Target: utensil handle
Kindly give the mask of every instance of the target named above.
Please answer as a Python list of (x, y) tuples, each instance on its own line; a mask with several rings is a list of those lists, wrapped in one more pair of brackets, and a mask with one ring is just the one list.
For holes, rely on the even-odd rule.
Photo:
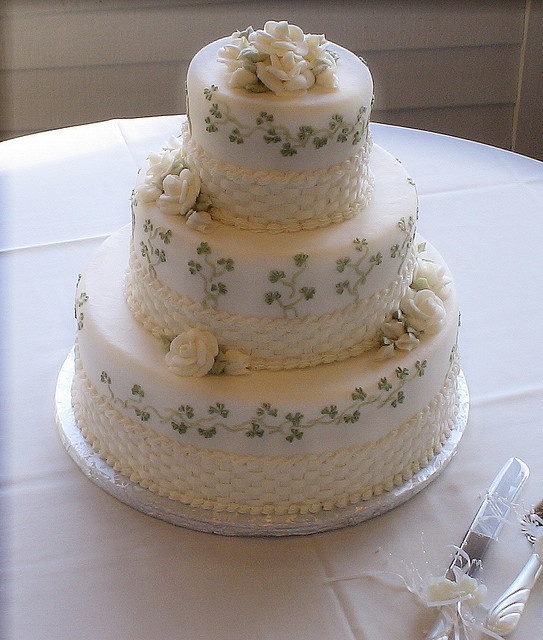
[(433, 626), (427, 635), (425, 640), (449, 640), (451, 633), (453, 630), (453, 624), (450, 618), (440, 611), (439, 615)]
[(532, 555), (516, 578), (500, 597), (489, 612), (487, 618), (486, 625), (489, 630), (504, 636), (510, 634), (516, 627), (523, 612), (533, 587), (542, 570), (542, 565), (537, 554)]

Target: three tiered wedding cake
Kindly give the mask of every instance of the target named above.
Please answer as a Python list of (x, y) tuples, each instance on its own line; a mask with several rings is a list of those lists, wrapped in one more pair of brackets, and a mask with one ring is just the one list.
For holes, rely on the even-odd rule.
[(192, 60), (187, 77), (188, 114), (182, 132), (152, 156), (139, 174), (132, 198), (132, 223), (105, 242), (79, 279), (76, 300), (77, 331), (73, 404), (76, 421), (89, 444), (107, 463), (136, 483), (174, 501), (215, 512), (274, 515), (316, 513), (359, 503), (405, 482), (434, 458), (454, 427), (458, 409), (457, 298), (453, 281), (439, 254), (416, 234), (418, 203), (415, 185), (399, 162), (371, 141), (369, 122), (373, 96), (373, 82), (366, 63), (347, 50), (284, 22), (268, 22), (261, 31), (249, 29), (205, 46)]

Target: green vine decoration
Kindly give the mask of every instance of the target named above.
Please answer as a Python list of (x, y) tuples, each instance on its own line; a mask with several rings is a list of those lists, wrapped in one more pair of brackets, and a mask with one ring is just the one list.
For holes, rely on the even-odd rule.
[(285, 296), (280, 290), (273, 290), (265, 293), (265, 301), (268, 305), (277, 304), (279, 305), (285, 318), (292, 317), (298, 317), (298, 306), (301, 302), (310, 300), (314, 298), (316, 291), (315, 287), (311, 286), (299, 286), (298, 281), (306, 269), (310, 257), (306, 254), (301, 253), (294, 256), (293, 259), (296, 270), (287, 279), (287, 274), (282, 270), (273, 270), (269, 272), (268, 279), (272, 284), (280, 284), (284, 289)]
[[(74, 312), (75, 318), (77, 322), (77, 328), (79, 331), (83, 329), (84, 319), (84, 313), (82, 310), (82, 308), (89, 299), (88, 294), (84, 292), (80, 292), (76, 289), (77, 292), (74, 307)], [(79, 274), (77, 281), (77, 288), (81, 280), (81, 274)]]
[(395, 408), (403, 403), (406, 398), (403, 388), (408, 380), (424, 376), (427, 364), (426, 360), (416, 362), (413, 369), (397, 367), (392, 378), (384, 377), (377, 382), (377, 393), (370, 394), (360, 387), (355, 388), (351, 394), (351, 403), (341, 409), (336, 405), (324, 406), (311, 417), (304, 416), (301, 411), (289, 412), (282, 416), (272, 404), (266, 402), (259, 405), (250, 418), (237, 424), (229, 424), (226, 420), (231, 412), (221, 401), (209, 406), (205, 415), (197, 415), (195, 409), (188, 404), (181, 404), (175, 409), (165, 409), (161, 412), (151, 405), (145, 403), (145, 393), (140, 384), (134, 384), (131, 389), (131, 396), (125, 400), (116, 397), (112, 389), (112, 380), (106, 371), (102, 372), (101, 381), (107, 388), (112, 404), (132, 411), (136, 420), (145, 423), (153, 417), (161, 424), (169, 424), (174, 431), (183, 434), (193, 431), (206, 440), (212, 438), (222, 431), (244, 434), (247, 438), (263, 438), (267, 436), (282, 436), (289, 444), (301, 440), (307, 431), (317, 426), (338, 426), (359, 423), (362, 407), (375, 403), (380, 408), (388, 406)]
[(404, 239), (401, 244), (398, 243), (393, 245), (390, 250), (390, 255), (392, 259), (399, 258), (400, 261), (398, 269), (399, 274), (411, 247), (414, 241), (416, 227), (415, 226), (415, 220), (411, 215), (408, 219), (401, 218), (397, 225), (405, 235)]
[(226, 295), (228, 292), (226, 284), (222, 281), (218, 279), (225, 274), (234, 270), (234, 259), (222, 257), (214, 261), (211, 256), (212, 252), (210, 245), (206, 242), (201, 242), (195, 251), (203, 260), (190, 260), (188, 263), (189, 272), (193, 275), (197, 275), (202, 279), (204, 286), (204, 297), (202, 305), (206, 308), (218, 309), (220, 297)]
[(338, 272), (352, 274), (352, 278), (344, 280), (336, 284), (336, 292), (340, 295), (346, 292), (358, 301), (360, 294), (359, 289), (365, 284), (368, 277), (375, 267), (382, 264), (383, 257), (380, 251), (371, 255), (367, 240), (356, 238), (353, 242), (354, 248), (360, 255), (356, 261), (349, 256), (341, 258), (336, 261), (336, 268)]
[(365, 106), (360, 107), (355, 122), (351, 123), (345, 121), (344, 115), (335, 114), (330, 117), (327, 128), (317, 128), (310, 125), (302, 125), (294, 132), (276, 122), (275, 117), (272, 113), (262, 111), (255, 119), (253, 125), (245, 125), (232, 115), (228, 105), (220, 101), (215, 94), (219, 88), (215, 85), (204, 89), (204, 96), (211, 104), (205, 121), (207, 133), (217, 133), (221, 127), (231, 126), (228, 137), (233, 144), (242, 144), (254, 135), (260, 135), (266, 144), (279, 145), (281, 156), (286, 157), (294, 156), (307, 147), (319, 149), (325, 146), (330, 142), (359, 144), (366, 135), (368, 123), (367, 110)]
[(140, 247), (141, 255), (146, 259), (150, 275), (156, 279), (156, 270), (155, 268), (158, 264), (166, 262), (166, 254), (164, 249), (157, 246), (157, 239), (165, 245), (169, 244), (171, 240), (172, 231), (161, 227), (155, 227), (149, 218), (143, 222), (143, 231), (148, 237), (140, 242)]

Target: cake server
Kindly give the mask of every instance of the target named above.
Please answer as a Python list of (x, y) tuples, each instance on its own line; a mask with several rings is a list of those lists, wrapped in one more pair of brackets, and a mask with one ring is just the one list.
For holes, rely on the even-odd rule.
[[(481, 560), (491, 541), (496, 539), (507, 516), (514, 500), (527, 479), (529, 472), (527, 465), (517, 458), (511, 458), (505, 464), (491, 484), (460, 546), (462, 553), (458, 552), (453, 558), (444, 576), (453, 582), (455, 578), (454, 568), (467, 570), (468, 575), (474, 576), (479, 568)], [(425, 640), (448, 640), (453, 630), (453, 622), (441, 611), (439, 616)], [(467, 565), (469, 557), (469, 569)]]
[[(543, 569), (543, 556), (534, 551), (516, 578), (498, 599), (488, 614), (486, 625), (488, 629), (503, 636), (509, 635), (516, 627), (530, 595), (531, 591)], [(537, 540), (534, 531), (535, 527), (543, 527), (543, 500), (523, 518), (524, 524), (523, 528), (528, 541), (533, 544)], [(543, 528), (541, 535), (543, 537)]]

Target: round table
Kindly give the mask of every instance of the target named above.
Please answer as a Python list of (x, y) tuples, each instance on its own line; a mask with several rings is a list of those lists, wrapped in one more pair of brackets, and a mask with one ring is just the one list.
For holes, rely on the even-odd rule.
[[(62, 447), (55, 423), (54, 395), (57, 375), (75, 339), (74, 290), (78, 273), (102, 240), (130, 220), (130, 194), (137, 170), (149, 152), (160, 149), (179, 128), (180, 116), (110, 121), (27, 136), (0, 143), (0, 209), (2, 214), (3, 366), (3, 563), (5, 587), (2, 622), (6, 639), (105, 640), (287, 640), (420, 640), (437, 615), (406, 587), (445, 573), (455, 544), (459, 544), (491, 480), (509, 456), (520, 457), (532, 470), (514, 513), (485, 557), (480, 578), (489, 589), (483, 603), (490, 605), (528, 559), (531, 550), (517, 523), (521, 513), (543, 497), (543, 342), (540, 328), (543, 315), (543, 163), (502, 150), (427, 132), (373, 124), (374, 141), (400, 158), (417, 185), (420, 198), (420, 231), (444, 256), (456, 279), (463, 309), (459, 348), (471, 398), (469, 422), (454, 459), (433, 483), (407, 503), (381, 516), (346, 529), (309, 536), (279, 538), (228, 538), (184, 529), (147, 516), (116, 500), (84, 477)], [(532, 640), (541, 634), (543, 581), (537, 584), (514, 640)]]

